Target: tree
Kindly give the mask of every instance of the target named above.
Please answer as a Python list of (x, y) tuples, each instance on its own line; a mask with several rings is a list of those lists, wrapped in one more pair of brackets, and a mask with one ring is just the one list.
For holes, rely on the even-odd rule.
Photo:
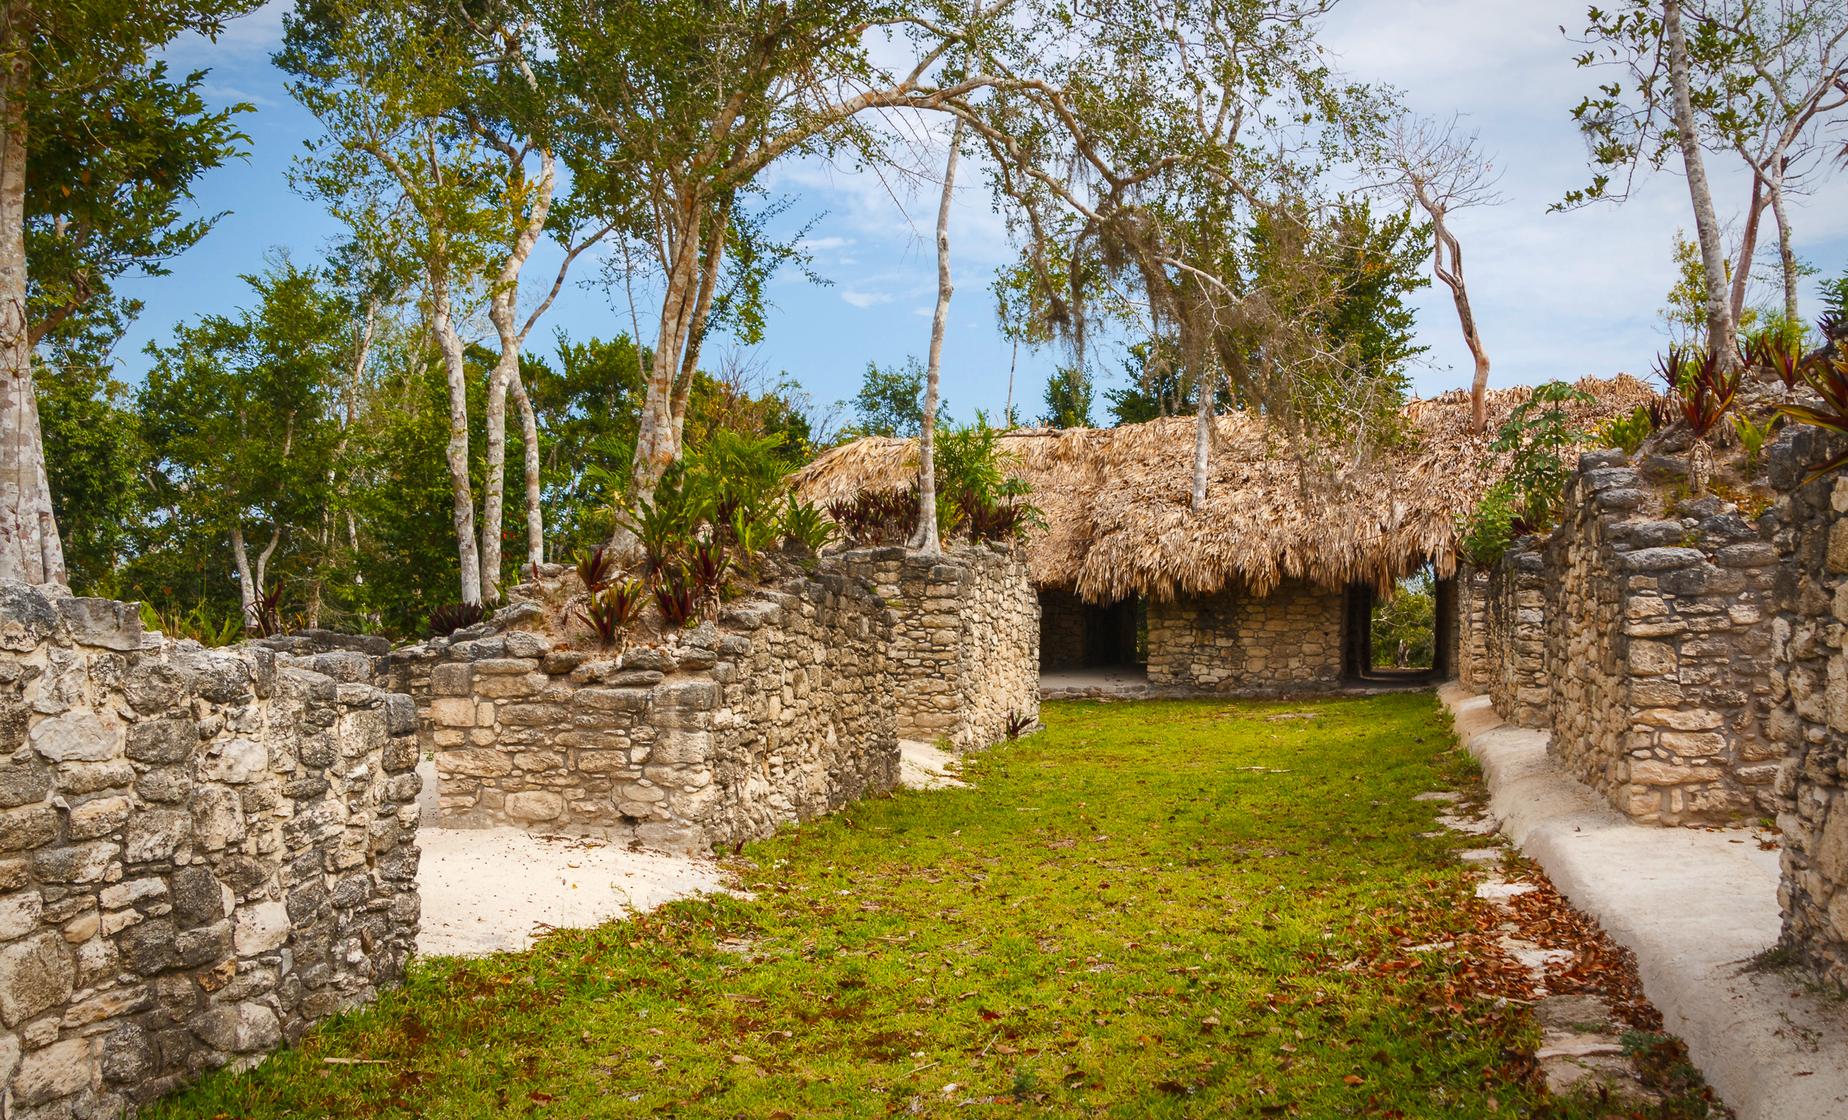
[[(1585, 50), (1575, 60), (1580, 67), (1617, 66), (1629, 74), (1629, 89), (1621, 79), (1600, 86), (1598, 92), (1581, 100), (1571, 113), (1590, 143), (1594, 178), (1589, 186), (1568, 192), (1560, 205), (1571, 208), (1604, 199), (1620, 201), (1628, 197), (1637, 174), (1645, 168), (1660, 169), (1672, 153), (1678, 153), (1688, 186), (1702, 265), (1707, 349), (1730, 362), (1736, 351), (1736, 322), (1728, 279), (1728, 262), (1703, 158), (1701, 134), (1695, 108), (1697, 81), (1685, 26), (1683, 0), (1626, 0), (1613, 9), (1589, 8)], [(1613, 175), (1624, 176), (1613, 190)]]
[(245, 629), (255, 631), (271, 625), (272, 563), (289, 536), (304, 536), (323, 521), (329, 499), (333, 450), (341, 434), (335, 414), (347, 321), (345, 307), (322, 286), (321, 278), (281, 259), (262, 275), (244, 277), (257, 301), (235, 317), (209, 315), (178, 329), (172, 344), (148, 348), (154, 360), (139, 400), (161, 498), (194, 522), (227, 538), (236, 567)]
[(542, 0), (539, 18), (554, 54), (545, 67), (561, 92), (563, 143), (574, 181), (655, 270), (662, 294), (635, 459), (631, 500), (645, 501), (681, 449), (689, 387), (710, 331), (728, 323), (749, 343), (761, 329), (763, 284), (770, 271), (797, 253), (794, 244), (767, 236), (756, 179), (779, 159), (802, 153), (842, 155), (889, 165), (881, 138), (861, 123), (868, 114), (897, 109), (938, 109), (998, 79), (982, 73), (938, 84), (946, 53), (1005, 23), (1004, 13), (984, 8), (977, 19), (954, 3), (941, 23), (920, 6), (859, 0), (728, 0)]
[(1060, 366), (1049, 377), (1045, 391), (1046, 414), (1043, 419), (1044, 425), (1054, 428), (1087, 428), (1093, 426), (1092, 416), (1093, 388), (1090, 380), (1082, 368), (1074, 366)]
[(948, 231), (958, 159), (964, 135), (964, 123), (958, 118), (952, 126), (944, 172), (935, 235), (937, 267), (937, 299), (934, 307), (926, 370), (926, 383), (920, 424), (918, 480), (919, 504), (918, 526), (909, 544), (930, 557), (940, 554), (934, 449), (938, 408), (942, 350), (949, 306), (953, 294)]
[(1397, 177), (1394, 185), (1407, 203), (1419, 207), (1432, 223), (1434, 242), (1432, 265), (1434, 274), (1450, 291), (1464, 339), (1475, 364), (1471, 384), (1471, 430), (1480, 433), (1487, 430), (1486, 393), (1491, 366), (1468, 295), (1460, 242), (1449, 224), (1452, 212), (1474, 206), (1499, 204), (1492, 164), (1479, 153), (1478, 137), (1458, 132), (1455, 121), (1440, 127), (1429, 121), (1400, 116), (1389, 132), (1385, 156)]
[[(450, 378), (452, 506), (467, 603), (499, 600), (508, 394), (520, 411), (525, 459), (528, 561), (543, 560), (543, 525), (535, 417), (519, 368), (524, 343), (562, 288), (570, 267), (609, 227), (554, 221), (558, 170), (550, 133), (550, 110), (534, 69), (531, 24), (507, 3), (455, 6), (440, 0), (316, 0), (290, 15), (278, 64), (296, 77), (290, 92), (321, 119), (328, 137), (305, 167), (305, 180), (376, 254), (403, 245), (421, 261), (429, 319)], [(499, 347), (488, 377), (485, 475), (477, 540), (467, 432), (464, 342), (457, 302), (472, 293), (482, 300)], [(564, 244), (563, 259), (548, 291), (522, 320), (519, 305), (522, 275), (534, 249), (550, 229)]]
[(35, 583), (64, 583), (68, 577), (50, 492), (32, 363), (35, 346), (48, 332), (109, 294), (111, 282), (128, 272), (158, 273), (164, 260), (202, 237), (211, 220), (182, 221), (180, 210), (193, 180), (235, 151), (239, 137), (229, 122), (239, 107), (207, 113), (198, 92), (201, 73), (175, 81), (151, 52), (184, 33), (216, 36), (227, 19), (256, 6), (248, 0), (190, 0), (153, 6), (118, 0), (10, 0), (0, 7), (0, 577)]
[[(868, 362), (862, 385), (851, 404), (859, 420), (852, 431), (858, 435), (913, 437), (921, 431), (923, 419), (924, 366), (914, 357), (908, 357), (902, 367), (882, 368), (875, 362)], [(939, 400), (939, 412), (945, 411), (947, 406)]]
[(113, 296), (90, 305), (48, 332), (39, 343), (36, 385), (54, 511), (73, 589), (83, 594), (114, 594), (114, 569), (128, 551), (142, 510), (143, 490), (140, 469), (143, 458), (138, 424), (128, 387), (112, 378), (111, 352), (139, 305)]
[(1820, 123), (1848, 104), (1848, 6), (1799, 0), (1688, 0), (1688, 12), (1697, 28), (1690, 52), (1702, 134), (1714, 147), (1735, 152), (1753, 173), (1753, 192), (1733, 278), (1731, 312), (1736, 322), (1741, 314), (1761, 214), (1768, 206), (1776, 221), (1783, 290), (1783, 318), (1799, 321), (1798, 290), (1801, 269), (1795, 255), (1786, 198), (1818, 164)]

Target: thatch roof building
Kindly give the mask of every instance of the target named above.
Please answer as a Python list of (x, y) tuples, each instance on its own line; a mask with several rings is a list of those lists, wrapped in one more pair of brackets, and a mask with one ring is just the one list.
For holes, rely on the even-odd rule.
[[(1000, 437), (1048, 524), (1026, 545), (1030, 577), (1041, 592), (1045, 623), (1042, 656), (1097, 660), (1096, 644), (1121, 647), (1131, 629), (1147, 655), (1152, 680), (1167, 671), (1158, 643), (1188, 645), (1175, 683), (1238, 689), (1264, 687), (1267, 673), (1278, 686), (1312, 683), (1289, 679), (1292, 672), (1337, 679), (1358, 611), (1352, 589), (1384, 589), (1429, 562), (1441, 580), (1456, 570), (1456, 522), (1504, 471), (1506, 457), (1490, 452), (1492, 436), (1470, 432), (1468, 394), (1456, 392), (1406, 405), (1403, 436), (1390, 448), (1355, 461), (1336, 461), (1339, 451), (1301, 457), (1261, 420), (1239, 412), (1216, 419), (1206, 504), (1190, 509), (1195, 419), (1182, 416), (1104, 430), (1020, 430)], [(800, 497), (818, 503), (912, 485), (916, 467), (915, 440), (869, 437), (832, 450), (797, 474)], [(1657, 397), (1634, 377), (1579, 381), (1596, 403), (1575, 407), (1575, 421), (1587, 428)], [(1278, 668), (1251, 644), (1266, 629), (1282, 647), (1309, 637), (1311, 665)], [(1496, 431), (1530, 390), (1491, 391), (1489, 433)], [(1241, 667), (1206, 669), (1197, 662), (1244, 659)], [(1086, 652), (1069, 654), (1071, 643), (1082, 628)], [(1332, 637), (1295, 632), (1331, 626), (1341, 632)]]
[[(1427, 561), (1435, 561), (1442, 576), (1454, 570), (1456, 518), (1474, 505), (1507, 464), (1488, 450), (1493, 436), (1470, 433), (1468, 395), (1458, 391), (1405, 406), (1406, 435), (1399, 445), (1354, 466), (1304, 464), (1261, 421), (1239, 413), (1217, 418), (1207, 502), (1198, 513), (1190, 509), (1195, 419), (1181, 416), (1110, 429), (1018, 430), (1000, 437), (1049, 524), (1028, 543), (1028, 564), (1036, 586), (1073, 592), (1089, 602), (1111, 602), (1133, 594), (1159, 599), (1214, 593), (1234, 583), (1262, 594), (1293, 578), (1336, 587), (1362, 581), (1383, 588)], [(903, 489), (916, 480), (915, 440), (866, 438), (827, 452), (795, 476), (799, 497), (821, 504), (868, 490)], [(1628, 376), (1579, 382), (1598, 402), (1575, 410), (1583, 427), (1656, 398), (1648, 387)], [(1530, 393), (1519, 387), (1489, 393), (1490, 434)]]

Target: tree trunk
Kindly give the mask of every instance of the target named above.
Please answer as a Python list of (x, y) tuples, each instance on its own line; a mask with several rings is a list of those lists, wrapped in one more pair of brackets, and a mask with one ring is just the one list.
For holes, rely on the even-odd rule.
[(1451, 292), (1466, 345), (1472, 355), (1474, 367), (1471, 388), (1471, 430), (1477, 434), (1487, 429), (1486, 393), (1490, 369), (1490, 362), (1480, 336), (1467, 290), (1459, 240), (1447, 229), (1446, 208), (1438, 204), (1420, 181), (1414, 181), (1414, 191), (1420, 205), (1432, 219), (1434, 232), (1434, 273)]
[(504, 348), (489, 377), (485, 413), (486, 464), (480, 526), (481, 601), (488, 606), (500, 601), (499, 587), (502, 563), (501, 540), (504, 517), (506, 442), (506, 409), (510, 380), (517, 376), (518, 350), (514, 350), (511, 355)]
[(920, 434), (918, 479), (919, 517), (910, 546), (929, 556), (941, 555), (937, 511), (937, 495), (934, 471), (934, 448), (942, 353), (948, 311), (953, 292), (948, 230), (963, 124), (959, 116), (953, 125), (946, 163), (936, 230), (938, 289), (927, 358), (926, 385)]
[(1769, 188), (1770, 203), (1777, 224), (1785, 317), (1792, 324), (1799, 322), (1799, 297), (1798, 286), (1800, 271), (1793, 244), (1791, 227), (1785, 206), (1783, 183), (1783, 170), (1781, 166), (1773, 175)]
[(1691, 100), (1689, 52), (1682, 23), (1681, 0), (1663, 0), (1664, 48), (1667, 60), (1676, 137), (1683, 159), (1693, 208), (1706, 285), (1707, 325), (1707, 348), (1725, 364), (1736, 361), (1735, 324), (1730, 312), (1725, 255), (1704, 163)]
[(467, 375), (463, 344), (454, 327), (448, 279), (440, 266), (433, 266), (429, 274), (432, 330), (443, 357), (448, 390), (450, 433), (446, 448), (446, 458), (452, 486), (452, 519), (458, 547), (461, 601), (466, 604), (482, 604), (482, 565), (476, 542), (472, 488), (469, 472), (469, 444), (467, 398)]
[(1764, 182), (1754, 166), (1752, 193), (1733, 274), (1730, 301), (1730, 314), (1735, 325), (1742, 320), (1749, 278), (1756, 249), (1757, 235), (1762, 215), (1767, 203), (1764, 194)]
[(517, 371), (509, 384), (520, 413), (523, 448), (527, 558), (529, 568), (535, 572), (544, 562), (544, 526), (542, 500), (540, 451), (535, 409)]
[(1192, 482), (1191, 509), (1197, 512), (1203, 508), (1207, 496), (1214, 411), (1215, 380), (1211, 363), (1204, 362), (1197, 382), (1196, 433)]
[(255, 579), (241, 525), (234, 524), (230, 530), (230, 538), (234, 561), (239, 581), (242, 627), (247, 632), (255, 629), (256, 609)]
[(27, 129), (23, 95), (31, 78), (23, 13), (15, 10), (2, 14), (6, 40), (0, 43), (0, 202), (0, 372), (0, 577), (35, 584), (65, 584), (67, 579), (59, 532), (54, 518), (37, 407), (33, 371), (33, 351), (26, 314), (28, 266), (24, 237), (25, 196), (27, 169)]

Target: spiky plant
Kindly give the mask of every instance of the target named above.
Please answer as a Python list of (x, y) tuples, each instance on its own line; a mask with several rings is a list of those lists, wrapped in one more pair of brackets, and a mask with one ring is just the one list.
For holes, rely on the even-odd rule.
[(625, 645), (629, 628), (639, 619), (645, 598), (645, 589), (639, 581), (626, 580), (608, 585), (592, 595), (580, 616), (604, 648), (620, 648)]
[(683, 627), (695, 618), (698, 612), (698, 602), (685, 565), (679, 561), (671, 561), (654, 570), (650, 580), (650, 591), (665, 624), (674, 628)]
[(600, 545), (588, 553), (578, 552), (574, 558), (576, 570), (580, 580), (587, 591), (594, 593), (609, 585), (617, 572), (614, 557), (605, 545)]
[[(1848, 356), (1838, 348), (1831, 352), (1813, 358), (1803, 366), (1803, 381), (1822, 399), (1819, 406), (1792, 404), (1779, 405), (1779, 412), (1785, 416), (1848, 437)], [(1806, 482), (1848, 466), (1848, 449), (1811, 468)]]
[(800, 549), (808, 555), (817, 555), (835, 538), (838, 518), (832, 520), (815, 506), (798, 500), (794, 495), (790, 495), (778, 521), (777, 530), (783, 543)]
[(453, 603), (440, 606), (433, 610), (428, 621), (428, 631), (432, 637), (446, 637), (460, 630), (479, 624), (485, 617), (485, 611), (482, 605), (473, 603)]

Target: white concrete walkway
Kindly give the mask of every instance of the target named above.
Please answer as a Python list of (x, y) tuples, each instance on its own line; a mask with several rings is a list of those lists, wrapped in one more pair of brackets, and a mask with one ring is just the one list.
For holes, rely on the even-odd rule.
[(1438, 693), (1455, 718), (1458, 736), (1480, 762), (1491, 794), (1490, 811), (1505, 832), (1575, 906), (1596, 918), (1615, 941), (1634, 952), (1646, 993), (1663, 1015), (1665, 1028), (1685, 1041), (1695, 1063), (1741, 1120), (1848, 1120), (1848, 1005), (1812, 993), (1793, 974), (1749, 968), (1752, 957), (1774, 944), (1780, 929), (1777, 852), (1760, 850), (1757, 833), (1744, 830), (1702, 830), (1647, 827), (1629, 821), (1589, 788), (1561, 773), (1547, 754), (1548, 733), (1507, 726), (1483, 697), (1451, 684)]

